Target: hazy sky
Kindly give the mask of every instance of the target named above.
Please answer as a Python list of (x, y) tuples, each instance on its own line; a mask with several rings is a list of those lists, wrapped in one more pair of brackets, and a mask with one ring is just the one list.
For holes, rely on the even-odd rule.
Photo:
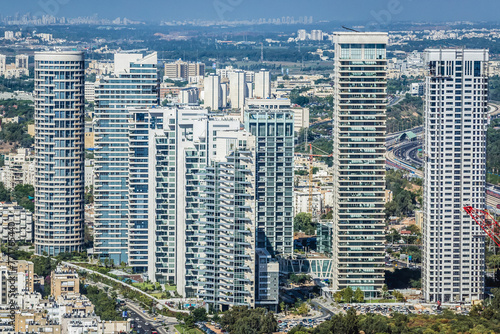
[(110, 18), (123, 17), (148, 21), (198, 19), (218, 20), (223, 19), (231, 20), (236, 19), (271, 18), (286, 16), (312, 16), (316, 22), (322, 20), (371, 22), (376, 21), (383, 23), (401, 21), (438, 21), (459, 20), (482, 21), (498, 21), (500, 14), (500, 0), (335, 0), (174, 0), (15, 0), (0, 0), (0, 14), (4, 15), (23, 14), (29, 11), (33, 14), (47, 13), (56, 16), (74, 17), (91, 15), (96, 13), (102, 18)]

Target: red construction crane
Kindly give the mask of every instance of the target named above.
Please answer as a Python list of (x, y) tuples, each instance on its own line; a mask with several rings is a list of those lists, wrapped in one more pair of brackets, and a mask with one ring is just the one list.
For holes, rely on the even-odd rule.
[(476, 209), (471, 206), (465, 206), (464, 209), (473, 219), (486, 233), (500, 248), (500, 225), (488, 212)]

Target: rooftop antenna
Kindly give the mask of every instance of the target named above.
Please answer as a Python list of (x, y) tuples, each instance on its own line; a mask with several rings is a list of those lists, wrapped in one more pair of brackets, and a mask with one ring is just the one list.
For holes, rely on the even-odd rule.
[(357, 32), (361, 32), (359, 31), (355, 30), (351, 28), (345, 27), (347, 26), (342, 26), (342, 28), (350, 31)]

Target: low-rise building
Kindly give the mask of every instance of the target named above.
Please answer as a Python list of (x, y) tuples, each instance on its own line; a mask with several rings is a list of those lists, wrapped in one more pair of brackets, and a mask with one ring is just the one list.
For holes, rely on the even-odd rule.
[(49, 318), (46, 313), (40, 312), (21, 312), (15, 314), (15, 318), (14, 322), (15, 326), (15, 332), (20, 333), (43, 333), (60, 334), (62, 330), (60, 323), (57, 321)]
[(24, 148), (19, 148), (16, 153), (6, 154), (4, 158), (5, 164), (4, 169), (3, 180), (2, 180), (4, 184), (7, 189), (14, 189), (16, 185), (21, 184), (34, 184), (35, 170), (34, 156), (30, 149)]
[(14, 223), (13, 227), (14, 237), (16, 241), (33, 242), (33, 230), (34, 228), (33, 213), (18, 205), (16, 201), (13, 203), (0, 203), (0, 234), (2, 242), (7, 242), (10, 230), (9, 227), (9, 221)]
[(79, 294), (79, 279), (78, 274), (75, 269), (63, 266), (61, 266), (52, 271), (51, 276), (51, 293), (53, 297), (57, 299), (61, 296)]

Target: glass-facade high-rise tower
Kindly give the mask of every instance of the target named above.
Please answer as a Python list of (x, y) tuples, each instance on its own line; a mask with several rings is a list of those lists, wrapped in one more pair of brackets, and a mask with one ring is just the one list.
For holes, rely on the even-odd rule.
[[(140, 54), (115, 54), (114, 74), (108, 77), (101, 78), (95, 89), (95, 172), (96, 176), (94, 193), (95, 205), (95, 233), (94, 250), (100, 259), (110, 259), (116, 264), (124, 262), (133, 267), (136, 272), (146, 271), (148, 266), (148, 226), (147, 205), (141, 205), (139, 197), (132, 211), (129, 207), (129, 173), (135, 173), (135, 170), (129, 170), (129, 125), (131, 108), (146, 108), (158, 105), (157, 55), (153, 53), (144, 57)], [(142, 193), (145, 185), (133, 184), (131, 189), (138, 194)]]
[(350, 286), (353, 290), (360, 288), (367, 296), (376, 296), (384, 284), (384, 239), (385, 217), (384, 208), (385, 174), (386, 92), (387, 81), (386, 74), (387, 63), (386, 56), (386, 46), (388, 39), (387, 33), (370, 33), (342, 32), (334, 34), (335, 51), (334, 72), (333, 152), (334, 174), (333, 241), (333, 289), (340, 290)]
[(484, 299), (485, 251), (484, 234), (481, 229), (463, 209), (464, 205), (485, 210), (486, 154), (486, 129), (488, 106), (488, 50), (446, 49), (428, 49), (424, 52), (427, 68), (425, 102), (425, 159), (422, 284), (425, 299), (430, 302), (471, 302)]
[(35, 151), (36, 161), (35, 192), (35, 253), (46, 254), (53, 256), (63, 252), (81, 251), (83, 240), (84, 206), (84, 56), (82, 52), (36, 52), (35, 57)]
[(256, 137), (256, 150), (257, 154), (255, 167), (256, 189), (256, 231), (257, 248), (266, 249), (273, 258), (278, 255), (286, 257), (293, 255), (293, 193), (294, 185), (293, 181), (294, 157), (294, 113), (290, 108), (288, 100), (276, 100), (268, 99), (261, 102), (252, 99), (252, 104), (246, 106), (244, 116), (245, 129)]

